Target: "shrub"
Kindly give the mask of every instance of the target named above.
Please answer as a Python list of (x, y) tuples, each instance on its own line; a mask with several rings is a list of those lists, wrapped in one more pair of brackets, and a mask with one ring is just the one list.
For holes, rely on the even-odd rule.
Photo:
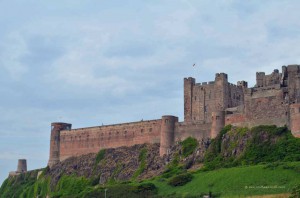
[(140, 164), (139, 167), (133, 175), (133, 177), (131, 178), (135, 179), (142, 173), (143, 173), (144, 170), (146, 166), (147, 149), (148, 148), (144, 148), (140, 151), (139, 156), (139, 160)]
[(192, 174), (188, 173), (183, 173), (185, 174), (180, 174), (171, 178), (168, 182), (169, 185), (174, 186), (182, 186), (191, 181), (192, 179)]
[(300, 184), (299, 184), (293, 188), (292, 191), (290, 198), (299, 198), (300, 196)]
[(174, 159), (167, 165), (167, 169), (165, 170), (161, 176), (163, 177), (161, 178), (169, 178), (176, 174), (176, 175), (182, 173), (184, 170), (182, 165), (179, 165), (179, 155), (177, 152), (174, 156)]
[(187, 138), (183, 141), (181, 142), (182, 148), (182, 154), (185, 158), (186, 157), (193, 153), (196, 148), (198, 144), (197, 140), (195, 138), (189, 137)]
[(137, 186), (136, 187), (134, 190), (136, 193), (146, 193), (151, 192), (155, 193), (157, 192), (157, 188), (154, 184), (149, 182), (150, 183), (143, 183)]
[(97, 154), (96, 157), (96, 161), (95, 159), (96, 163), (97, 165), (103, 158), (104, 160), (105, 154), (105, 149), (101, 149)]

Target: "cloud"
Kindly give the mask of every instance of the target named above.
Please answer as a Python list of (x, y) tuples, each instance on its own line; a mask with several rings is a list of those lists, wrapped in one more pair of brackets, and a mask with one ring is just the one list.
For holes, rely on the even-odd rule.
[(4, 69), (13, 80), (20, 80), (20, 79), (28, 70), (28, 68), (23, 64), (21, 60), (28, 52), (26, 43), (23, 38), (19, 33), (13, 32), (8, 35), (2, 40), (2, 44), (0, 44), (0, 68)]

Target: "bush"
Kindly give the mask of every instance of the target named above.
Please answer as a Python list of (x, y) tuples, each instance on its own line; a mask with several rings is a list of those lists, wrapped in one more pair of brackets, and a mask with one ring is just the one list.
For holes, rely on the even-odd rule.
[(192, 174), (188, 173), (183, 173), (185, 174), (182, 174), (172, 177), (168, 182), (169, 185), (174, 186), (182, 186), (191, 181), (192, 179)]
[(152, 183), (143, 183), (137, 186), (136, 187), (134, 191), (137, 193), (146, 193), (151, 192), (156, 193), (157, 191), (157, 187)]
[(103, 158), (104, 160), (105, 154), (105, 149), (101, 149), (97, 154), (96, 157), (96, 161), (95, 159), (96, 163), (97, 165)]
[(163, 178), (169, 178), (173, 176), (173, 175), (177, 175), (181, 173), (183, 173), (183, 171), (185, 171), (182, 165), (179, 165), (179, 155), (177, 152), (174, 156), (174, 159), (168, 164), (166, 169), (161, 176)]
[(299, 198), (300, 196), (300, 184), (299, 184), (293, 188), (292, 191), (290, 198)]
[(195, 138), (189, 137), (187, 138), (183, 141), (181, 142), (182, 148), (182, 154), (185, 158), (186, 157), (193, 153), (196, 148), (198, 144), (197, 140)]
[(142, 183), (142, 184), (135, 186), (134, 186), (127, 184), (116, 184), (114, 185), (90, 189), (89, 192), (85, 192), (84, 194), (81, 193), (79, 197), (87, 198), (100, 197), (105, 197), (105, 190), (106, 192), (107, 197), (112, 198), (120, 198), (118, 197), (127, 198), (146, 198), (153, 197), (157, 194), (157, 190), (156, 186), (152, 183)]

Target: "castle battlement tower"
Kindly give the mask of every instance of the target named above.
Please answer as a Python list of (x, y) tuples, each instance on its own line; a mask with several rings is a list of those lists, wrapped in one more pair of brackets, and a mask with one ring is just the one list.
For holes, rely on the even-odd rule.
[(160, 145), (160, 156), (163, 156), (164, 154), (168, 154), (168, 151), (173, 144), (174, 146), (175, 138), (175, 125), (178, 121), (178, 117), (167, 115), (169, 116), (162, 116), (161, 126)]
[(51, 129), (50, 148), (50, 154), (48, 164), (48, 165), (51, 169), (52, 166), (60, 161), (60, 131), (63, 130), (70, 130), (72, 126), (71, 124), (59, 122), (56, 122), (51, 124)]

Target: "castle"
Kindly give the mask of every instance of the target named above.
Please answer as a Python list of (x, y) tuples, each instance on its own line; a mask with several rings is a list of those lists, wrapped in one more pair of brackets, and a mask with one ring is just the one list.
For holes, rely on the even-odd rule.
[(296, 137), (300, 137), (300, 65), (290, 65), (286, 66), (282, 66), (282, 72), (276, 69), (271, 74), (267, 75), (263, 72), (256, 72), (256, 85), (249, 89), (246, 81), (239, 81), (236, 85), (229, 83), (227, 74), (223, 73), (217, 73), (214, 81), (209, 82), (197, 83), (194, 78), (190, 77), (184, 79), (184, 122), (179, 122), (177, 116), (165, 115), (161, 119), (110, 125), (73, 129), (71, 129), (71, 124), (57, 122), (51, 124), (50, 156), (48, 164), (50, 168), (55, 164), (68, 158), (73, 156), (77, 156), (89, 153), (96, 153), (101, 149), (147, 143), (160, 143), (160, 156), (168, 153), (171, 146), (176, 142), (184, 139), (190, 136), (200, 140), (214, 138), (224, 126), (230, 124), (236, 126), (247, 127), (251, 127), (259, 125), (267, 125), (288, 126), (292, 133)]

